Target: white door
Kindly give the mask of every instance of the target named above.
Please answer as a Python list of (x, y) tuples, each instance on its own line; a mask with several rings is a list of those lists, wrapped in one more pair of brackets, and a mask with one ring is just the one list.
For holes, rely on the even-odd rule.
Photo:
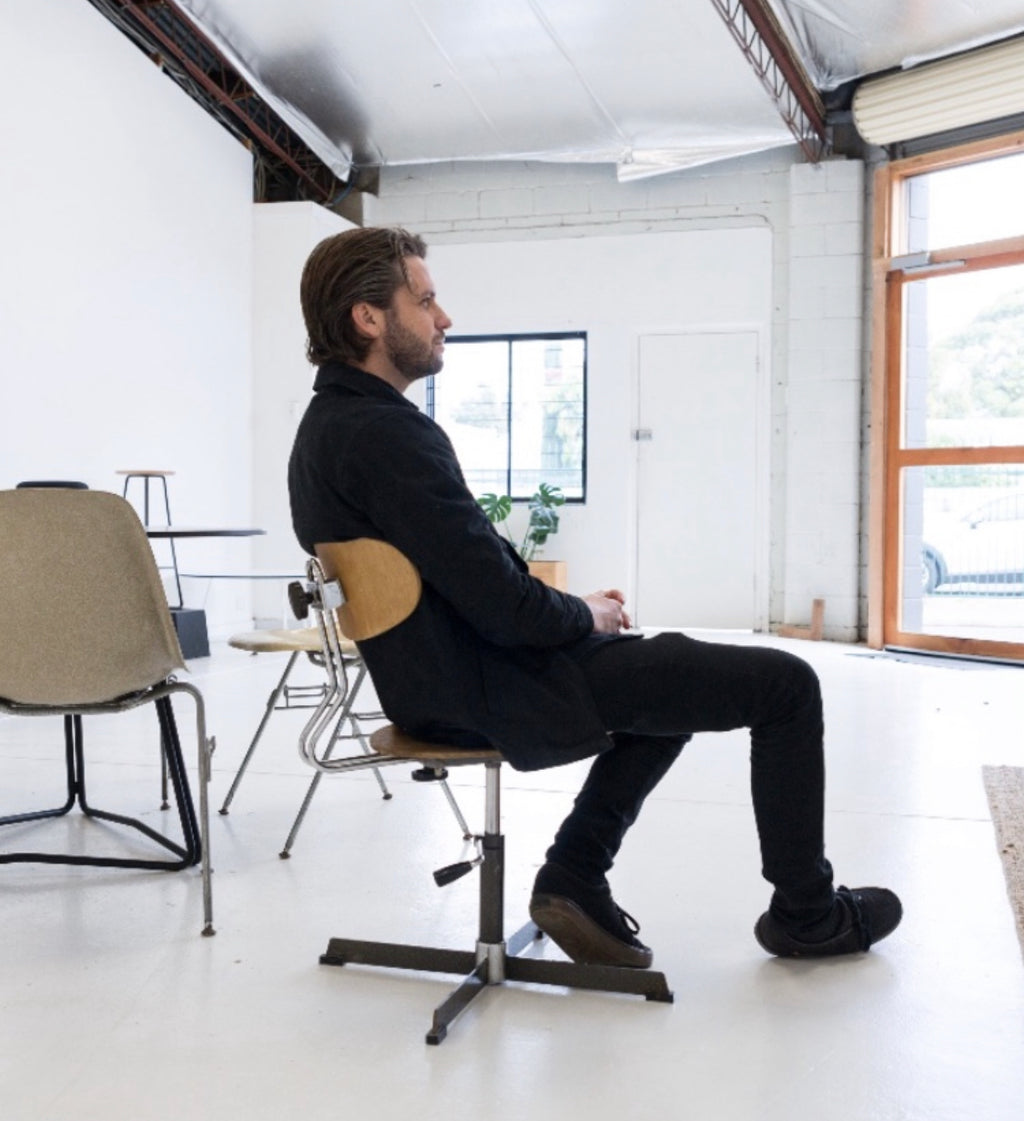
[(727, 331), (644, 335), (639, 340), (637, 548), (637, 622), (645, 627), (685, 627), (757, 630), (766, 626), (767, 536), (766, 390), (760, 382), (756, 331)]

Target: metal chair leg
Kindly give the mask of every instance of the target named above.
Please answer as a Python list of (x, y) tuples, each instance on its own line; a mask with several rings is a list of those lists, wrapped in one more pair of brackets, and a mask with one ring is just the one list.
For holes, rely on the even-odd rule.
[(0, 825), (66, 813), (76, 801), (86, 817), (130, 827), (170, 852), (174, 859), (147, 859), (131, 857), (107, 857), (39, 852), (7, 853), (0, 855), (0, 863), (41, 863), (143, 869), (182, 869), (200, 862), (202, 854), (202, 841), (169, 697), (165, 696), (155, 700), (160, 729), (161, 755), (166, 759), (178, 809), (182, 835), (180, 842), (164, 835), (138, 819), (96, 808), (89, 803), (86, 790), (83, 727), (81, 714), (65, 716), (66, 745), (69, 761), (69, 803), (60, 809), (13, 816), (2, 820)]
[[(324, 772), (317, 770), (311, 781), (279, 856), (283, 859), (288, 859), (297, 836)], [(363, 733), (359, 722), (359, 714), (343, 712), (336, 723), (333, 734), (324, 751), (324, 759), (331, 758), (341, 734), (340, 729), (345, 718), (350, 721), (353, 736), (358, 739), (365, 756), (374, 754)], [(438, 781), (457, 821), (464, 840), (472, 840), (473, 834), (445, 778), (441, 777)], [(378, 767), (371, 768), (385, 800), (390, 800), (392, 796)], [(357, 680), (352, 692), (353, 701), (357, 694), (362, 677)], [(362, 671), (365, 675), (365, 666)]]
[[(290, 852), (320, 782), (324, 776), (324, 772), (319, 771), (314, 774), (279, 856), (282, 860), (290, 858)], [(352, 729), (352, 736), (358, 739), (364, 755), (374, 754), (366, 740), (359, 723), (359, 716), (348, 711), (347, 705), (336, 722), (334, 730), (325, 750), (324, 758), (330, 758), (341, 736), (341, 729), (347, 719)], [(372, 770), (381, 791), (384, 800), (390, 800), (392, 795), (379, 768), (373, 766)], [(366, 672), (365, 666), (361, 666), (359, 675), (351, 692), (351, 696), (353, 703)]]
[(264, 731), (284, 692), (290, 674), (301, 651), (294, 651), (290, 656), (283, 672), (277, 684), (269, 696), (264, 714), (236, 773), (219, 812), (222, 816), (228, 814), (231, 802), (247, 769)]
[(78, 779), (76, 769), (75, 747), (81, 740), (81, 715), (65, 714), (63, 718), (64, 723), (67, 794), (64, 804), (55, 808), (13, 814), (0, 818), (0, 826), (27, 822), (65, 815), (73, 808), (78, 796)]
[(440, 784), (447, 800), (455, 816), (463, 835), (463, 840), (471, 840), (473, 835), (450, 788), (446, 779), (441, 779)]

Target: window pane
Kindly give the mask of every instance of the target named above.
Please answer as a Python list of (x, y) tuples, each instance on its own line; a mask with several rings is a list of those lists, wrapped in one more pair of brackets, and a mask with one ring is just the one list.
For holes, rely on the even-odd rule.
[(447, 339), (444, 371), (430, 382), (428, 410), (451, 438), (470, 489), (477, 495), (490, 491), (529, 500), (542, 482), (561, 489), (566, 499), (580, 501), (585, 497), (585, 406), (586, 340), (584, 335), (535, 337), (515, 336), (478, 339)]
[(908, 181), (909, 220), (908, 225), (908, 252), (971, 244), (1024, 234), (1024, 208), (1020, 205), (1024, 194), (1024, 153), (919, 175)]
[(903, 559), (900, 628), (906, 632), (1009, 641), (1024, 641), (1024, 463), (906, 468), (903, 473)]
[(512, 375), (513, 395), (511, 495), (515, 498), (529, 498), (541, 482), (560, 487), (566, 498), (583, 498), (584, 345), (582, 338), (514, 340), (512, 344)]
[(508, 462), (508, 393), (509, 363), (507, 342), (491, 341), (446, 343), (444, 370), (434, 380), (434, 417), (451, 439), (470, 489), (477, 496), (485, 492), (506, 493)]
[(1024, 265), (923, 279), (906, 284), (904, 291), (905, 350), (903, 446), (908, 448), (981, 446), (990, 447), (1024, 444)]

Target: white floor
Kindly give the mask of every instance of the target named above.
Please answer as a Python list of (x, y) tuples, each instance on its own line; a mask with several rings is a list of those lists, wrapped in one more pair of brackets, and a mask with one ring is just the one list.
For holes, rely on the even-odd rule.
[[(769, 893), (761, 878), (748, 796), (745, 735), (699, 736), (649, 801), (612, 878), (620, 902), (636, 915), (675, 991), (675, 1003), (510, 985), (485, 992), (438, 1048), (423, 1043), (433, 1007), (450, 991), (450, 978), (317, 964), (330, 936), (376, 937), (472, 948), (475, 922), (475, 875), (438, 890), (429, 873), (465, 850), (439, 790), (412, 784), (403, 768), (387, 772), (396, 797), (385, 803), (369, 774), (325, 780), (289, 861), (277, 856), (309, 776), (293, 749), (301, 714), (279, 713), (231, 812), (212, 819), (216, 937), (201, 939), (199, 871), (160, 873), (18, 865), (0, 867), (0, 1115), (4, 1121), (162, 1121), (476, 1118), (482, 1121), (663, 1118), (726, 1121), (1017, 1121), (1024, 1116), (1024, 959), (1016, 937), (980, 775), (982, 764), (1024, 764), (1024, 669), (961, 663), (902, 661), (846, 646), (766, 640), (801, 652), (822, 674), (828, 717), (828, 849), (841, 883), (890, 885), (903, 896), (907, 916), (898, 932), (867, 955), (816, 963), (782, 962), (763, 955), (750, 931)], [(193, 667), (219, 744), (210, 801), (216, 810), (283, 662), (218, 647)], [(505, 770), (503, 809), (509, 859), (509, 926), (522, 920), (532, 876), (583, 772), (573, 767), (526, 776)], [(87, 721), (92, 801), (159, 814), (152, 717), (131, 715)], [(48, 720), (0, 720), (0, 812), (58, 802), (60, 725)], [(108, 831), (75, 815), (54, 824), (7, 827), (8, 846), (94, 842)], [(480, 781), (466, 772), (453, 781), (471, 823), (480, 824)], [(191, 715), (184, 701), (177, 708), (188, 754), (194, 755)]]

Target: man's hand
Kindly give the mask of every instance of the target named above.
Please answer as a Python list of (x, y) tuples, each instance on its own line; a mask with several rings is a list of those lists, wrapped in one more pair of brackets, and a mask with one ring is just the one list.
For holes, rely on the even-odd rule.
[(614, 634), (631, 627), (631, 618), (623, 608), (625, 602), (623, 593), (617, 589), (608, 589), (599, 591), (583, 597), (589, 608), (593, 617), (593, 629), (595, 633)]

